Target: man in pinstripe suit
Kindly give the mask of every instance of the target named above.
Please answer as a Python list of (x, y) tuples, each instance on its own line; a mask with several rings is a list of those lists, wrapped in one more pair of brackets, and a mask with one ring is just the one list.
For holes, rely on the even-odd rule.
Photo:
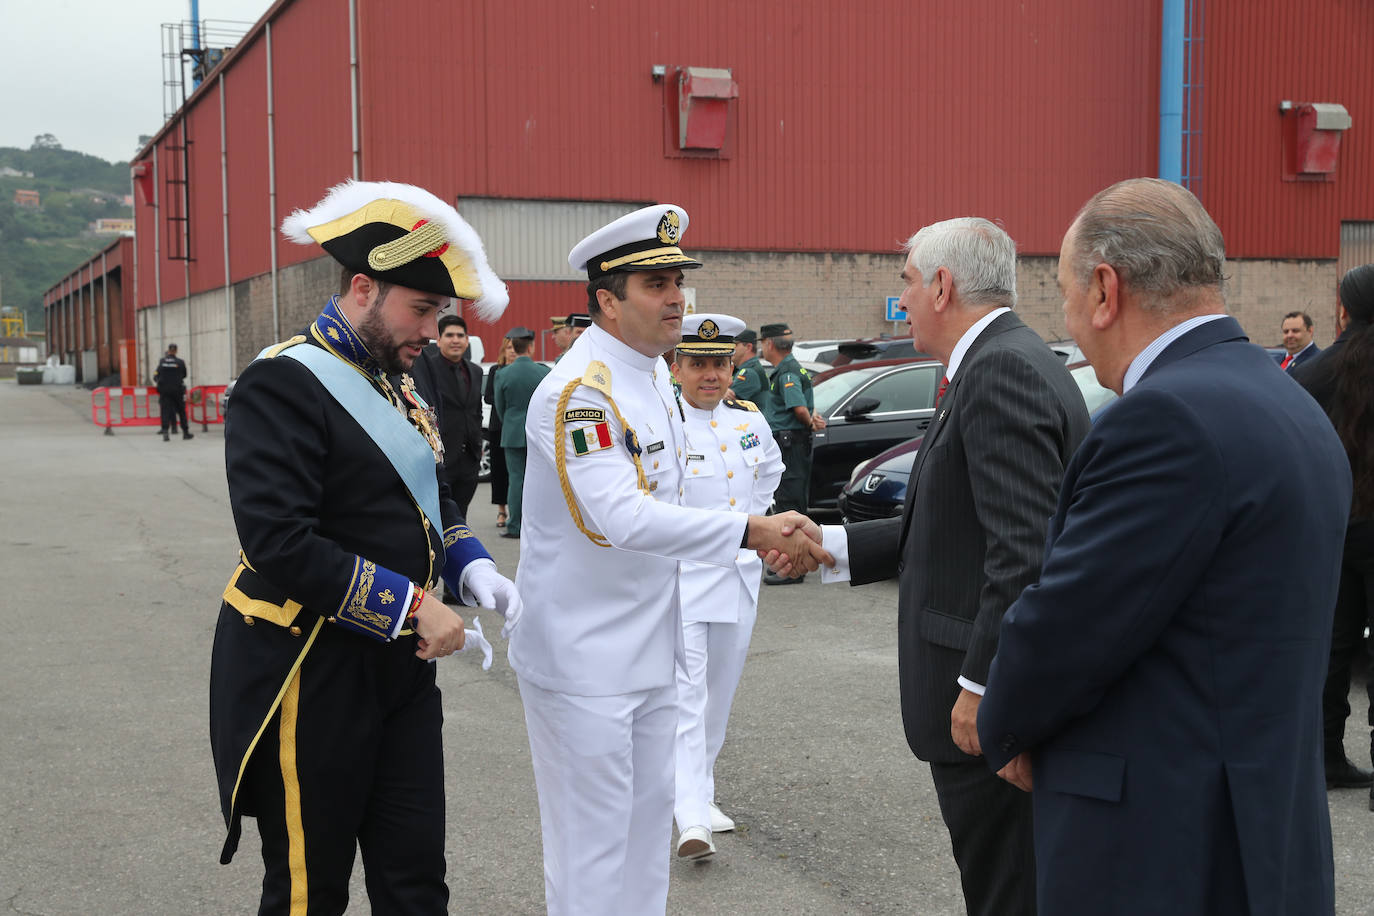
[(1016, 299), (1016, 245), (1002, 229), (985, 219), (963, 218), (928, 225), (909, 239), (902, 300), (917, 348), (937, 355), (947, 367), (947, 383), (913, 469), (904, 514), (899, 518), (824, 528), (824, 545), (838, 560), (834, 571), (822, 567), (822, 581), (850, 581), (852, 586), (899, 576), (899, 671), (903, 720), (908, 743), (917, 757), (929, 762), (971, 914), (1035, 914), (1035, 899), (1030, 796), (997, 779), (980, 758), (975, 717), (1005, 609), (1038, 576), (1049, 517), (1054, 510), (1065, 465), (1090, 427), (1081, 393), (1059, 357), (1011, 311)]

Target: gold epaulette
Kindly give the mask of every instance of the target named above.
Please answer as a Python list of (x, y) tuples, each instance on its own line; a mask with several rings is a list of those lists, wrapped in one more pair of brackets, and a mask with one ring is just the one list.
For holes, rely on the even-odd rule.
[(280, 342), (269, 347), (263, 358), (274, 358), (290, 347), (300, 344), (305, 343), (307, 339), (305, 335), (296, 335), (286, 341)]
[(566, 470), (566, 434), (567, 406), (573, 392), (581, 385), (591, 387), (604, 395), (612, 412), (623, 428), (626, 439), (626, 445), (636, 469), (638, 486), (645, 492), (649, 493), (649, 487), (638, 452), (638, 440), (634, 431), (623, 418), (611, 394), (611, 374), (608, 366), (599, 361), (591, 361), (581, 378), (570, 381), (562, 391), (555, 410), (555, 458), (561, 489), (574, 523), (583, 534), (597, 546), (610, 547), (610, 543), (604, 536), (588, 528), (578, 507)]
[(727, 407), (739, 410), (757, 412), (761, 412), (759, 407), (752, 401), (741, 399), (730, 399), (728, 398), (723, 401)]

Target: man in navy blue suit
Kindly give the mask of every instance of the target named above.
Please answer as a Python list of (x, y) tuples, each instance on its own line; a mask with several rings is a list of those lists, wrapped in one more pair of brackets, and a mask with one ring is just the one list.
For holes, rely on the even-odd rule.
[(1280, 367), (1291, 375), (1296, 368), (1316, 357), (1323, 350), (1314, 343), (1314, 324), (1310, 315), (1302, 311), (1292, 311), (1285, 315), (1281, 323), (1281, 330), (1285, 352), (1283, 356), (1274, 356)]
[[(1032, 794), (1040, 916), (1069, 913), (1332, 914), (1334, 907), (1332, 848), (1322, 764), (1321, 696), (1351, 483), (1348, 461), (1322, 412), (1300, 387), (1272, 371), (1269, 358), (1225, 312), (1223, 236), (1196, 198), (1176, 183), (1138, 178), (1111, 186), (1087, 202), (1066, 234), (1058, 266), (1067, 328), (1092, 363), (1100, 382), (1123, 396), (1102, 414), (1068, 465), (1038, 584), (1028, 587), (1006, 612), (977, 721), (982, 750), (995, 772)], [(1308, 575), (1291, 577), (1292, 557), (1303, 556)]]

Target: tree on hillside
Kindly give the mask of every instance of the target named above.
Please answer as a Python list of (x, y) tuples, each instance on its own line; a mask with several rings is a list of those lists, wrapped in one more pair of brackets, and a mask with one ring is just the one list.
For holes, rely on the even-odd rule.
[(62, 150), (61, 144), (53, 134), (49, 133), (36, 135), (30, 150)]

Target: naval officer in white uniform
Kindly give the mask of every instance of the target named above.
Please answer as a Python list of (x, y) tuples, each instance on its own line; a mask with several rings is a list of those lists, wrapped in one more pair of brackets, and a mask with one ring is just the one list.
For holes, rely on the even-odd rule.
[[(659, 205), (626, 215), (582, 240), (568, 256), (574, 269), (587, 269), (591, 327), (577, 340), (535, 391), (526, 419), (527, 463), (521, 561), (516, 579), (527, 609), (509, 644), (509, 659), (519, 678), (540, 804), (548, 912), (552, 914), (663, 913), (666, 907), (674, 785), (674, 743), (677, 721), (675, 663), (683, 654), (678, 582), (679, 559), (733, 568), (740, 548), (778, 544), (810, 570), (831, 559), (803, 531), (819, 531), (800, 513), (763, 517), (682, 506), (685, 442), (682, 412), (660, 354), (674, 349), (681, 338), (683, 269), (701, 266), (677, 247), (689, 219), (679, 206)], [(790, 539), (780, 533), (787, 523), (802, 526)]]
[[(734, 830), (734, 823), (714, 802), (714, 764), (723, 744), (731, 704), (742, 673), (756, 614), (763, 563), (753, 550), (740, 550), (730, 568), (693, 562), (682, 562), (679, 578), (686, 663), (677, 667), (679, 713), (676, 742), (675, 817), (679, 829), (678, 856), (700, 859), (716, 852), (710, 833)], [(683, 339), (676, 349), (672, 372), (681, 385), (688, 445), (685, 456), (685, 505), (759, 515), (768, 510), (784, 469), (780, 451), (765, 417), (753, 403), (725, 398), (733, 373), (734, 337), (745, 329), (744, 321), (727, 315), (695, 314), (683, 319)]]

